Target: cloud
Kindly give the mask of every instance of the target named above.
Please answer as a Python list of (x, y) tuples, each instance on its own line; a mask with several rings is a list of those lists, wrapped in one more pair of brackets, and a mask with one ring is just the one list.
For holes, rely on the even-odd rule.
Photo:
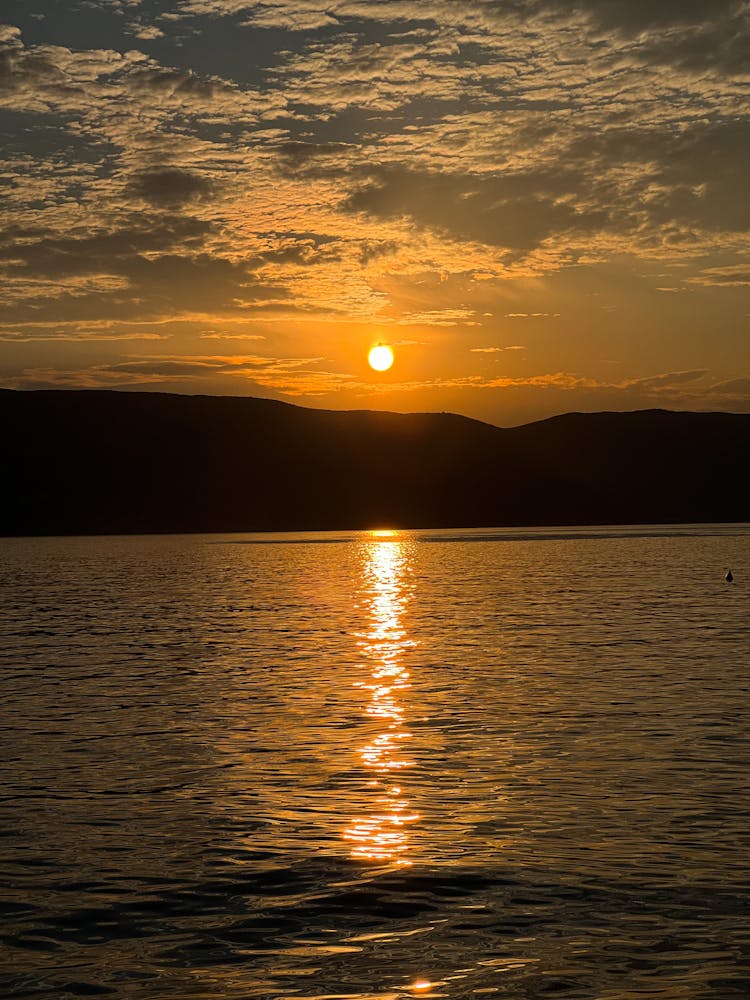
[(741, 72), (747, 67), (747, 47), (749, 28), (747, 3), (740, 0), (661, 0), (658, 4), (645, 0), (580, 0), (580, 8), (588, 13), (592, 23), (605, 30), (614, 29), (622, 35), (639, 39), (638, 56), (645, 61), (665, 62), (698, 71), (714, 66), (729, 72)]
[(28, 294), (4, 305), (4, 321), (35, 323), (55, 321), (154, 318), (184, 312), (235, 312), (286, 300), (289, 292), (279, 283), (257, 277), (246, 262), (230, 259), (204, 250), (203, 243), (212, 230), (211, 224), (190, 218), (167, 215), (148, 218), (126, 228), (86, 235), (64, 237), (47, 235), (37, 239), (0, 238), (0, 271), (17, 280), (31, 275), (44, 294)]
[(169, 205), (178, 205), (208, 197), (213, 192), (213, 184), (206, 178), (194, 172), (178, 168), (165, 166), (163, 167), (153, 167), (133, 174), (127, 186), (128, 192), (135, 196), (158, 206)]
[[(29, 368), (17, 375), (3, 380), (7, 388), (131, 388), (192, 383), (198, 392), (203, 384), (213, 388), (251, 391), (259, 386), (271, 388), (286, 395), (316, 396), (340, 389), (343, 384), (355, 381), (351, 375), (318, 370), (322, 358), (277, 358), (248, 355), (147, 356), (131, 355), (120, 361), (77, 369)], [(234, 382), (225, 381), (229, 376)]]
[(108, 318), (85, 321), (53, 319), (45, 322), (0, 323), (0, 340), (8, 342), (93, 342), (112, 343), (132, 341), (228, 341), (239, 343), (266, 341), (267, 337), (263, 334), (251, 331), (254, 320), (252, 313), (248, 316), (241, 313), (213, 319), (214, 327), (207, 328), (205, 316), (167, 316), (145, 319), (112, 320)]
[(696, 275), (685, 279), (688, 284), (710, 287), (742, 287), (750, 285), (750, 265), (744, 264), (737, 264), (724, 267), (709, 268)]
[(345, 202), (348, 211), (361, 211), (384, 218), (410, 217), (417, 223), (458, 237), (504, 248), (526, 250), (534, 248), (551, 235), (577, 231), (593, 232), (605, 224), (607, 217), (605, 210), (592, 210), (555, 196), (554, 189), (561, 186), (561, 178), (528, 174), (492, 177), (430, 173), (388, 168), (377, 172), (374, 180), (353, 192)]
[(136, 23), (130, 27), (130, 31), (136, 38), (149, 41), (165, 37), (165, 33), (161, 29), (154, 25), (144, 26)]
[(367, 265), (373, 262), (394, 254), (399, 250), (399, 244), (394, 240), (362, 240), (359, 245), (359, 258), (362, 265)]
[(358, 149), (352, 143), (332, 142), (321, 143), (294, 141), (286, 141), (273, 147), (277, 154), (295, 165), (305, 164), (311, 161), (338, 155), (342, 153), (346, 153)]
[(206, 340), (220, 340), (243, 341), (262, 341), (266, 339), (265, 335), (241, 333), (233, 333), (210, 331), (199, 334), (199, 339)]
[(0, 380), (1, 385), (11, 388), (183, 388), (189, 385), (192, 392), (253, 393), (262, 388), (290, 398), (335, 398), (343, 392), (352, 398), (366, 398), (465, 391), (501, 394), (502, 399), (510, 392), (580, 400), (579, 406), (629, 409), (653, 405), (705, 410), (728, 405), (745, 407), (750, 399), (750, 376), (711, 383), (705, 370), (670, 372), (614, 381), (565, 370), (518, 376), (485, 376), (474, 374), (441, 376), (397, 382), (366, 381), (350, 373), (324, 368), (325, 359), (318, 357), (275, 357), (254, 355), (131, 355), (115, 362), (74, 369), (31, 367)]
[[(241, 18), (241, 23), (257, 28), (282, 30), (293, 32), (310, 32), (359, 20), (369, 21), (421, 19), (419, 5), (412, 0), (389, 0), (387, 5), (378, 0), (351, 0), (331, 3), (323, 0), (229, 0), (182, 0), (178, 7), (177, 17)], [(433, 15), (436, 5), (426, 1), (422, 10), (422, 18)]]
[(165, 335), (157, 332), (138, 331), (130, 329), (112, 329), (109, 323), (93, 323), (83, 326), (51, 322), (49, 323), (32, 323), (16, 324), (0, 323), (0, 341), (10, 343), (95, 342), (108, 343), (128, 341), (147, 341), (164, 339)]
[(576, 6), (590, 13), (593, 19), (604, 26), (634, 33), (639, 33), (650, 28), (702, 25), (742, 11), (746, 5), (738, 0), (662, 0), (657, 4), (649, 0), (577, 0)]
[(189, 101), (193, 106), (214, 100), (220, 92), (235, 89), (222, 80), (200, 77), (193, 72), (186, 72), (152, 65), (139, 69), (128, 77), (127, 86), (131, 93), (145, 92), (155, 97), (159, 97)]
[(470, 348), (470, 353), (480, 353), (489, 354), (502, 353), (510, 351), (523, 351), (527, 349), (523, 346), (519, 345), (512, 345), (510, 346), (500, 347), (496, 346), (490, 347), (478, 347)]
[(143, 54), (136, 52), (121, 53), (111, 50), (90, 50), (75, 52), (62, 46), (39, 45), (29, 49), (25, 47), (17, 29), (6, 27), (0, 35), (0, 104), (12, 110), (48, 112), (64, 108), (68, 111), (87, 112), (105, 79), (128, 71), (136, 64), (147, 59)]
[(723, 397), (738, 398), (750, 403), (750, 377), (741, 377), (717, 383), (711, 387), (712, 394)]
[(437, 327), (470, 326), (475, 326), (479, 325), (475, 319), (475, 314), (472, 309), (460, 308), (452, 309), (437, 309), (413, 312), (403, 315), (397, 322), (402, 325), (424, 325)]
[(485, 380), (482, 384), (484, 388), (529, 388), (546, 390), (551, 389), (577, 390), (582, 389), (599, 389), (607, 387), (606, 384), (594, 378), (575, 373), (561, 371), (521, 377), (501, 376)]
[(647, 391), (669, 389), (698, 381), (708, 374), (708, 369), (697, 369), (697, 370), (673, 372), (629, 380), (621, 384), (625, 388), (636, 388)]
[(210, 223), (191, 217), (162, 214), (133, 217), (126, 226), (78, 234), (62, 235), (41, 228), (27, 229), (12, 226), (0, 232), (0, 265), (10, 272), (31, 271), (37, 275), (58, 277), (69, 274), (100, 273), (107, 268), (102, 263), (124, 261), (143, 255), (168, 251), (178, 246), (191, 249), (202, 244), (213, 228)]

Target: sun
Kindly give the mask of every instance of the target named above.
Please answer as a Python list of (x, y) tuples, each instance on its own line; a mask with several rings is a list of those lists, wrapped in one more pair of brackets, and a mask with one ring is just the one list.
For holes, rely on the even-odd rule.
[(394, 360), (393, 350), (390, 346), (382, 344), (378, 344), (370, 350), (368, 357), (368, 361), (372, 369), (379, 372), (384, 372), (388, 370), (392, 367)]

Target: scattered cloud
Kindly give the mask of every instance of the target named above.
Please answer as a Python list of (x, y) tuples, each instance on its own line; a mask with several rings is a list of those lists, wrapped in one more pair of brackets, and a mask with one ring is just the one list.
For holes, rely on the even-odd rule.
[(750, 402), (750, 376), (746, 376), (717, 383), (710, 388), (713, 395), (731, 399), (740, 399)]
[(750, 286), (750, 265), (744, 264), (738, 264), (729, 266), (709, 268), (695, 275), (685, 279), (687, 284), (715, 287), (741, 287)]
[(129, 193), (154, 205), (159, 206), (179, 205), (207, 197), (212, 193), (213, 187), (211, 182), (197, 173), (178, 168), (177, 167), (153, 167), (134, 173), (129, 181), (128, 188)]
[(344, 203), (349, 211), (362, 211), (382, 218), (410, 218), (416, 223), (455, 237), (513, 250), (531, 250), (550, 236), (579, 231), (593, 232), (603, 227), (607, 217), (605, 210), (586, 206), (558, 193), (561, 186), (560, 178), (504, 173), (494, 177), (427, 173), (390, 168), (379, 171), (372, 181), (354, 191)]
[(489, 347), (478, 347), (470, 348), (471, 353), (483, 353), (487, 354), (502, 353), (510, 351), (523, 351), (527, 349), (523, 346), (519, 345), (511, 345), (509, 346), (501, 347), (497, 346)]
[(709, 374), (705, 368), (692, 371), (673, 372), (629, 380), (622, 384), (625, 388), (638, 388), (644, 390), (654, 390), (659, 391), (666, 388), (670, 389), (677, 386), (682, 386), (688, 383), (693, 383)]

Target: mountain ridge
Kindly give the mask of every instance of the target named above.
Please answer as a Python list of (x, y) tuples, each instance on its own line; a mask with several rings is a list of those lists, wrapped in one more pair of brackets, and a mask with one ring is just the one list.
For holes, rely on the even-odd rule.
[(384, 527), (417, 528), (605, 524), (727, 522), (750, 520), (750, 504), (730, 484), (750, 433), (750, 414), (680, 412), (661, 409), (562, 414), (514, 427), (499, 427), (458, 414), (316, 409), (260, 398), (68, 389), (64, 390), (0, 390), (0, 417), (6, 430), (4, 451), (5, 481), (0, 500), (0, 535), (22, 535), (345, 529)]

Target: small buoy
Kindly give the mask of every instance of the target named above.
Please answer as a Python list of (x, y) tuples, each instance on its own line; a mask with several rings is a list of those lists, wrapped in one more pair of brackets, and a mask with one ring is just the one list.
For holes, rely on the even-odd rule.
[(726, 574), (725, 577), (726, 582), (731, 583), (733, 582), (733, 575), (731, 569), (729, 569)]

